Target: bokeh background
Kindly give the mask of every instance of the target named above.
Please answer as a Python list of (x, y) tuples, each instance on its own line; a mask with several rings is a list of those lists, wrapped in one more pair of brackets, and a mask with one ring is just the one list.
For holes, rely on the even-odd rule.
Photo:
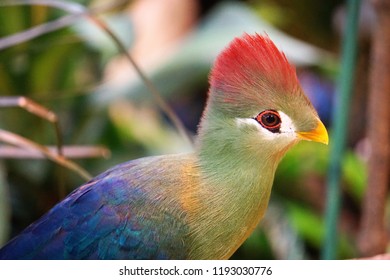
[[(346, 18), (345, 1), (276, 0), (221, 1), (191, 0), (136, 0), (120, 2), (107, 10), (100, 11), (98, 17), (106, 22), (182, 121), (193, 137), (207, 97), (208, 73), (216, 56), (230, 40), (244, 32), (268, 34), (296, 67), (302, 86), (319, 112), (320, 116), (330, 131), (340, 65), (340, 53)], [(72, 159), (94, 176), (116, 164), (139, 157), (190, 151), (190, 147), (159, 107), (138, 75), (110, 38), (88, 19), (81, 17), (70, 26), (0, 49), (0, 97), (26, 96), (57, 114), (65, 145), (106, 147), (110, 155)], [(234, 255), (232, 259), (320, 259), (323, 248), (325, 232), (324, 218), (327, 176), (329, 159), (329, 147), (314, 143), (300, 143), (285, 156), (277, 171), (270, 205), (266, 217), (253, 234)], [(337, 259), (354, 258), (359, 256), (358, 244), (363, 198), (367, 183), (367, 165), (368, 151), (366, 135), (368, 76), (369, 59), (374, 11), (367, 1), (363, 1), (360, 13), (357, 60), (347, 137), (347, 148), (342, 161), (342, 204), (338, 225)], [(64, 196), (86, 181), (76, 173), (63, 168), (46, 159), (19, 158), (15, 155), (0, 155), (0, 246), (47, 211)], [(0, 5), (0, 40), (68, 15), (63, 10), (43, 5)], [(43, 145), (56, 145), (56, 134), (51, 123), (16, 107), (1, 107), (0, 112), (0, 128), (20, 135)], [(80, 1), (75, 2), (92, 9), (106, 6), (108, 1)], [(389, 229), (389, 200), (387, 196), (386, 209), (386, 224)], [(0, 143), (5, 150), (8, 143)], [(72, 2), (62, 1), (65, 6)]]

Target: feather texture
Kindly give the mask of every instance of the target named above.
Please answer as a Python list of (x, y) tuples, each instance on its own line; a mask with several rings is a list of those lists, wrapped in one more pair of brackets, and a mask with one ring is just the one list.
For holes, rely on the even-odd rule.
[[(182, 239), (187, 230), (183, 214), (178, 206), (179, 202), (166, 195), (171, 193), (168, 189), (174, 189), (182, 183), (178, 175), (162, 183), (166, 176), (165, 172), (171, 173), (171, 167), (180, 172), (180, 167), (173, 165), (180, 162), (173, 159), (167, 163), (167, 158), (153, 157), (132, 161), (120, 165), (102, 174), (76, 190), (37, 221), (27, 228), (0, 251), (0, 259), (165, 259), (172, 258), (181, 259), (186, 257), (187, 250)], [(153, 173), (147, 168), (153, 165)], [(158, 172), (159, 169), (167, 171)]]
[[(194, 153), (144, 158), (121, 164), (103, 173), (73, 192), (44, 216), (27, 228), (0, 250), (0, 259), (228, 259), (251, 233), (264, 215), (270, 196), (275, 171), (279, 162), (287, 150), (299, 141), (298, 133), (303, 131), (307, 140), (327, 142), (327, 134), (315, 111), (299, 86), (294, 69), (267, 36), (245, 34), (242, 38), (235, 39), (217, 59), (210, 78), (209, 98), (200, 125)], [(292, 129), (270, 132), (253, 118), (265, 110), (277, 110)]]
[[(272, 89), (275, 92), (282, 91), (286, 93), (295, 93), (297, 87), (299, 87), (295, 69), (288, 61), (284, 54), (280, 52), (268, 36), (252, 35), (245, 34), (241, 37), (235, 38), (225, 50), (218, 56), (210, 76), (210, 84), (212, 88), (228, 92), (243, 86), (255, 88), (259, 87)], [(242, 94), (251, 95), (246, 92), (239, 92)]]

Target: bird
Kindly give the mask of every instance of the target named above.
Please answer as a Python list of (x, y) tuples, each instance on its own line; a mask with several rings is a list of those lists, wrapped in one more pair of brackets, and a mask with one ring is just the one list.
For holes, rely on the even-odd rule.
[(294, 67), (266, 34), (244, 34), (233, 39), (217, 57), (209, 75), (209, 88), (207, 101), (198, 129), (193, 151), (185, 153), (144, 157), (120, 164), (102, 173), (73, 191), (63, 200), (6, 244), (0, 251), (0, 259), (228, 259), (250, 235), (265, 214), (269, 200), (276, 168), (286, 152), (301, 140), (305, 140), (328, 144), (328, 134), (316, 111), (301, 88)]

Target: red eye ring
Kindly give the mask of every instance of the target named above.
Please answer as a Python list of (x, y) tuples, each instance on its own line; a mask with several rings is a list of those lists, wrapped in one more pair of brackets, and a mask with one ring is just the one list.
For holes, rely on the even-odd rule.
[(280, 131), (281, 123), (281, 118), (277, 111), (271, 110), (265, 110), (257, 115), (255, 119), (259, 124), (270, 131), (275, 133)]

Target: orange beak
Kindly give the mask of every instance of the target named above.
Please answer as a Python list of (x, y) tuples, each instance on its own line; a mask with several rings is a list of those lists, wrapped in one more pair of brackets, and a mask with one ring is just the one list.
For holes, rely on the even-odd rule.
[(329, 141), (328, 134), (326, 129), (323, 123), (319, 120), (318, 119), (318, 124), (316, 128), (314, 130), (307, 132), (297, 132), (299, 138), (305, 140), (319, 142), (327, 145)]

